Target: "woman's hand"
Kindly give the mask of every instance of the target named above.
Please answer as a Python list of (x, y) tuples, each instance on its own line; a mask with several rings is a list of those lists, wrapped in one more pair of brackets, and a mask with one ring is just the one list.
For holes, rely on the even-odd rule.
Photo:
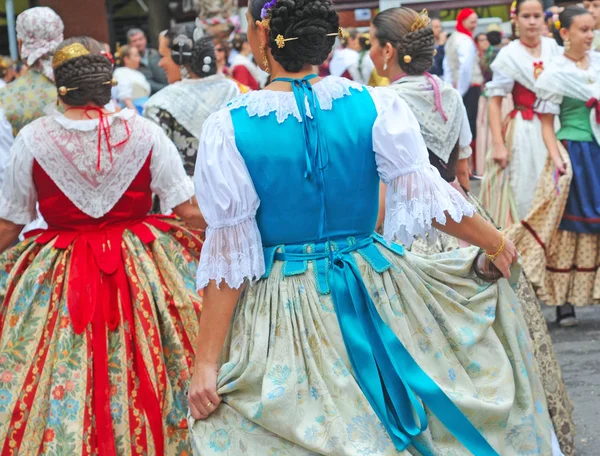
[(509, 155), (508, 151), (504, 143), (498, 143), (494, 145), (493, 154), (492, 156), (494, 161), (503, 169), (507, 168)]
[(215, 411), (222, 399), (217, 395), (217, 387), (218, 365), (214, 364), (200, 362), (196, 362), (192, 378), (188, 395), (188, 399), (191, 412), (194, 419), (201, 420), (206, 419), (211, 413)]
[(562, 176), (562, 175), (566, 174), (567, 170), (567, 165), (562, 159), (560, 156), (555, 156), (557, 157), (552, 157), (553, 162), (557, 172)]
[[(515, 246), (510, 239), (505, 238), (504, 243), (505, 241), (504, 247), (502, 251), (493, 263), (502, 273), (505, 278), (510, 278), (510, 268), (518, 259), (518, 254)], [(493, 254), (496, 252), (491, 252)], [(490, 254), (490, 252), (486, 253)]]

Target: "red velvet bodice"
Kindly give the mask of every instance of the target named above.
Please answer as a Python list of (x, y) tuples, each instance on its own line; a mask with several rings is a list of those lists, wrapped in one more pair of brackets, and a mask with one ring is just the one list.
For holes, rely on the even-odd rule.
[(35, 160), (33, 166), (33, 178), (39, 198), (39, 208), (43, 217), (48, 224), (50, 229), (88, 229), (105, 225), (144, 218), (150, 211), (152, 206), (151, 177), (150, 165), (151, 156), (150, 154), (136, 177), (116, 205), (102, 218), (94, 219), (78, 209), (60, 189)]

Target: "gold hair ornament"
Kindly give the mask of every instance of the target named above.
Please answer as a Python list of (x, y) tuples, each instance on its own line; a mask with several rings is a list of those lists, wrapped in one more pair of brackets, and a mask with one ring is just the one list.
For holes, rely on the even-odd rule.
[[(275, 41), (276, 44), (279, 49), (283, 49), (285, 47), (285, 43), (291, 41), (297, 40), (300, 38), (296, 37), (286, 38), (282, 35), (280, 34), (276, 36)], [(345, 36), (344, 32), (341, 27), (339, 27), (337, 32), (333, 33), (330, 33), (325, 36), (329, 37), (337, 37), (341, 39)], [(264, 24), (265, 20), (264, 22), (263, 20), (263, 26)]]
[(412, 59), (413, 58), (409, 55), (404, 55), (403, 59), (404, 63), (409, 64), (411, 63)]
[(420, 13), (418, 13), (417, 17), (411, 26), (411, 32), (414, 32), (424, 28), (428, 27), (430, 23), (430, 19), (428, 15), (427, 9), (423, 9)]
[(80, 43), (74, 43), (61, 49), (55, 53), (52, 64), (54, 70), (68, 61), (82, 56), (89, 55), (90, 53), (88, 49)]
[(554, 25), (556, 29), (556, 30), (560, 30), (561, 28), (561, 24), (560, 20), (557, 19), (554, 23)]
[[(62, 86), (58, 88), (58, 92), (61, 97), (65, 97), (68, 93), (72, 91), (79, 90), (79, 87), (69, 88)], [(106, 85), (117, 86), (119, 82), (115, 79), (111, 79), (110, 81), (105, 81), (107, 82), (102, 83), (102, 85)]]

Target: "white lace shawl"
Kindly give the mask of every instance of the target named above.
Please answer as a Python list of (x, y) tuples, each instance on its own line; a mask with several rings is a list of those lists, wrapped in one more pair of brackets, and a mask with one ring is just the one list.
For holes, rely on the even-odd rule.
[[(220, 284), (223, 279), (230, 287), (239, 288), (245, 280), (256, 280), (264, 274), (265, 267), (261, 237), (255, 218), (260, 202), (244, 160), (237, 149), (230, 109), (245, 106), (250, 116), (266, 116), (275, 111), (279, 123), (301, 120), (292, 92), (259, 91), (250, 93), (233, 101), (229, 109), (221, 110), (209, 117), (205, 123), (200, 143), (195, 175), (197, 198), (208, 225), (197, 277), (197, 288), (204, 288), (211, 279)], [(386, 88), (370, 89), (378, 115), (373, 127), (373, 147), (380, 177), (388, 186), (384, 232), (387, 239), (396, 239), (409, 245), (415, 236), (434, 235), (433, 219), (444, 225), (447, 213), (454, 221), (460, 221), (463, 216), (472, 216), (474, 209), (461, 195), (442, 179), (436, 169), (429, 164), (427, 150), (417, 121), (406, 104), (392, 91)], [(343, 78), (329, 77), (313, 85), (321, 107), (326, 110), (335, 109), (334, 100), (351, 94), (350, 88), (367, 89)], [(269, 132), (260, 132), (268, 138)]]
[(238, 86), (234, 81), (222, 75), (215, 75), (200, 79), (189, 79), (168, 86), (153, 95), (145, 105), (144, 114), (147, 118), (155, 118), (159, 109), (167, 111), (177, 122), (197, 139), (200, 138), (203, 123), (210, 114), (223, 107), (240, 93)]
[(111, 143), (116, 144), (126, 138), (128, 126), (131, 133), (130, 139), (123, 145), (112, 149), (112, 162), (106, 143), (102, 139), (100, 167), (98, 171), (98, 119), (74, 121), (60, 115), (42, 117), (24, 128), (16, 138), (12, 150), (12, 156), (0, 197), (0, 217), (18, 224), (27, 224), (36, 218), (35, 204), (37, 200), (36, 191), (32, 176), (33, 161), (36, 160), (54, 182), (79, 210), (93, 218), (100, 218), (109, 212), (120, 199), (137, 175), (151, 152), (151, 190), (160, 197), (162, 210), (167, 211), (193, 197), (194, 193), (193, 183), (186, 175), (177, 150), (160, 127), (127, 109), (111, 117)]
[(458, 142), (460, 150), (460, 158), (467, 158), (471, 156), (471, 147), (472, 135), (462, 98), (456, 89), (434, 76), (440, 90), (442, 107), (447, 117), (447, 122), (443, 117), (441, 113), (436, 110), (435, 95), (431, 82), (424, 76), (407, 76), (389, 86), (408, 104), (419, 123), (424, 140), (428, 148), (443, 161), (447, 163), (451, 153)]
[[(560, 106), (565, 96), (586, 102), (593, 98), (600, 100), (600, 55), (596, 52), (589, 52), (588, 57), (590, 64), (587, 70), (578, 69), (574, 62), (563, 55), (556, 57), (536, 82), (535, 87), (539, 102), (536, 108), (536, 112), (559, 115), (560, 111)], [(590, 122), (595, 139), (600, 145), (600, 126), (596, 120), (596, 110), (590, 109)]]
[(491, 68), (493, 72), (493, 79), (486, 84), (486, 94), (490, 97), (498, 96), (502, 97), (506, 96), (512, 92), (515, 82), (517, 82), (529, 90), (534, 91), (535, 87), (534, 64), (541, 61), (546, 68), (553, 58), (562, 53), (562, 48), (559, 47), (555, 40), (546, 37), (542, 37), (541, 46), (541, 54), (539, 58), (533, 57), (521, 43), (517, 40), (502, 48), (492, 63)]

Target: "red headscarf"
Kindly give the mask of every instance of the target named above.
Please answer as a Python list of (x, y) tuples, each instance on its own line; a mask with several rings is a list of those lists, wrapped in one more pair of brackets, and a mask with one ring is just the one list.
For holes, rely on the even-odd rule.
[(473, 14), (477, 13), (473, 10), (469, 8), (465, 8), (460, 11), (457, 17), (456, 29), (457, 31), (465, 34), (472, 38), (473, 37), (473, 33), (465, 28), (462, 22)]

